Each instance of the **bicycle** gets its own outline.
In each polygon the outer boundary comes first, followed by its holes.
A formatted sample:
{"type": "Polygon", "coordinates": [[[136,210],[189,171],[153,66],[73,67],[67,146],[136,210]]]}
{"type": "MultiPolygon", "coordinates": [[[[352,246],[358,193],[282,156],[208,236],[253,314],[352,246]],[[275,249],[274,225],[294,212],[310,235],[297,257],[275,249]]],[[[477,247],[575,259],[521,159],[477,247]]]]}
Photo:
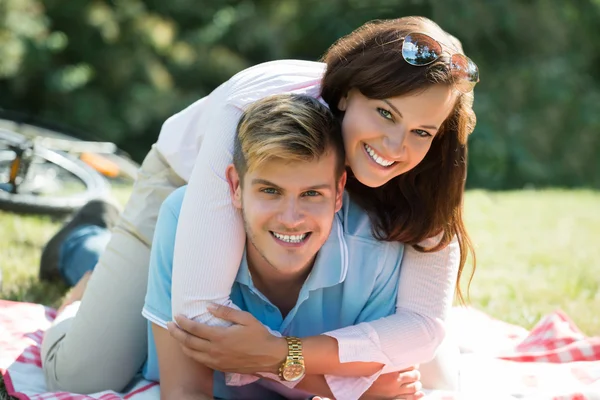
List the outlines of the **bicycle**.
{"type": "Polygon", "coordinates": [[[108,142],[93,142],[79,140],[53,129],[49,129],[38,122],[24,122],[16,118],[7,118],[0,115],[0,209],[16,212],[54,214],[65,214],[73,212],[92,199],[106,197],[111,189],[107,178],[134,181],[139,166],[118,150],[115,144],[108,142]]]}

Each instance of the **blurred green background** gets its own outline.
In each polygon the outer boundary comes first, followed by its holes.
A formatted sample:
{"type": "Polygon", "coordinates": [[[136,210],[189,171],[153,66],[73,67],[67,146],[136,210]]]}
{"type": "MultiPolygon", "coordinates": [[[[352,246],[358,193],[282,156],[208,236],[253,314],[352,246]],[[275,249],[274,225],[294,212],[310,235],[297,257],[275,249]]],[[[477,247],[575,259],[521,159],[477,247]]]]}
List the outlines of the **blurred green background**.
{"type": "Polygon", "coordinates": [[[477,127],[470,141],[469,186],[492,189],[554,186],[600,188],[600,57],[600,0],[497,0],[410,0],[263,0],[243,1],[221,0],[0,0],[0,109],[18,111],[76,129],[88,136],[113,141],[140,161],[156,139],[163,120],[204,95],[238,71],[259,62],[281,58],[318,59],[333,41],[369,20],[412,15],[428,16],[461,40],[468,55],[480,66],[482,81],[476,88],[477,127]]]}

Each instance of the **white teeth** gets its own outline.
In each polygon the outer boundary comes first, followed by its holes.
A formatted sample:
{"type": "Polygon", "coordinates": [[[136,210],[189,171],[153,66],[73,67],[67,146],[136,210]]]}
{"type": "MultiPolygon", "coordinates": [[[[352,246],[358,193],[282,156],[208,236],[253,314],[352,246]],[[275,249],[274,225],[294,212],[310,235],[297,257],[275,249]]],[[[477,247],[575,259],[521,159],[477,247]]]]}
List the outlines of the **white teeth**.
{"type": "Polygon", "coordinates": [[[394,162],[394,161],[385,160],[374,151],[375,150],[365,143],[364,147],[367,152],[375,162],[382,166],[387,167],[395,163],[394,162]]]}
{"type": "Polygon", "coordinates": [[[306,238],[307,234],[307,233],[299,235],[285,235],[279,234],[275,232],[272,232],[275,237],[285,242],[292,243],[299,243],[306,238]]]}

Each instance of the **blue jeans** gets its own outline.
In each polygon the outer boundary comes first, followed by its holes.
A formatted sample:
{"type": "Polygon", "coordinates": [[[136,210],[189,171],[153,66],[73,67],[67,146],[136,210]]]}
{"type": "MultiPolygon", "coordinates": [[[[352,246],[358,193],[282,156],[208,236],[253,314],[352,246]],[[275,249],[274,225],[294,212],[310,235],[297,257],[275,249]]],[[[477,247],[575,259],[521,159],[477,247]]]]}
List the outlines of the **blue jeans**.
{"type": "Polygon", "coordinates": [[[65,239],[60,249],[59,258],[59,271],[69,285],[74,286],[87,271],[93,270],[97,263],[100,256],[105,249],[111,236],[110,230],[94,225],[83,225],[73,230],[65,239]]]}

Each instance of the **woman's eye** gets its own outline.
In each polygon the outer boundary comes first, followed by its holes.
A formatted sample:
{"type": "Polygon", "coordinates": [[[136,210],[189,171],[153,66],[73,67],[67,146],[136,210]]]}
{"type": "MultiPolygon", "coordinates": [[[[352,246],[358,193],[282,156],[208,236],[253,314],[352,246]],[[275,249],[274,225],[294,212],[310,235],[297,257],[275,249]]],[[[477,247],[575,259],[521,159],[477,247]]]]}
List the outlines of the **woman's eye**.
{"type": "Polygon", "coordinates": [[[261,189],[261,192],[268,194],[278,194],[278,191],[276,189],[272,188],[265,188],[261,189]]]}
{"type": "Polygon", "coordinates": [[[413,131],[417,136],[425,138],[426,137],[430,137],[432,136],[429,132],[422,130],[418,129],[413,131]]]}
{"type": "Polygon", "coordinates": [[[309,197],[315,197],[320,195],[320,193],[316,191],[308,191],[304,193],[304,196],[309,197]]]}
{"type": "Polygon", "coordinates": [[[381,108],[377,108],[377,110],[382,117],[388,120],[389,120],[393,121],[393,117],[391,112],[385,109],[381,108]]]}

